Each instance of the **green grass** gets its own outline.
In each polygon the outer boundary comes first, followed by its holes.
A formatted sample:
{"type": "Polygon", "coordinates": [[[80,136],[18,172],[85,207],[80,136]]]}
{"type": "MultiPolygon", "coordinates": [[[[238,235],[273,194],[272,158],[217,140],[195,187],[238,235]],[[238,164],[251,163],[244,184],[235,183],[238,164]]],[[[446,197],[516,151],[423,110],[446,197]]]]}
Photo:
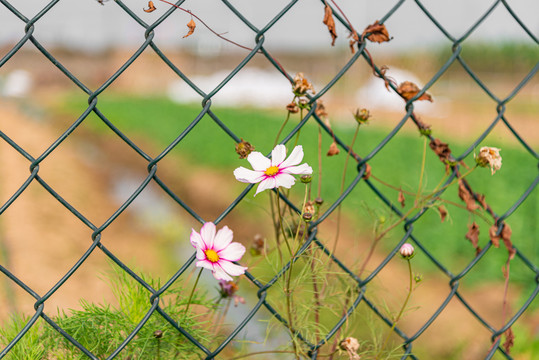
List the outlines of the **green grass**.
{"type": "MultiPolygon", "coordinates": [[[[151,307],[149,301],[150,293],[122,270],[116,267],[109,278],[111,288],[115,294],[118,305],[113,305],[106,303],[91,303],[81,299],[80,304],[82,309],[65,311],[58,309],[58,314],[51,316],[52,320],[70,336],[99,358],[103,359],[117,349],[147,314],[151,307]]],[[[125,347],[120,356],[123,359],[131,358],[144,359],[196,359],[197,347],[178,333],[176,329],[160,314],[155,311],[130,343],[125,347]],[[156,330],[161,332],[159,339],[155,336],[156,330]]],[[[63,359],[88,359],[83,353],[42,319],[38,320],[12,349],[5,359],[22,360],[63,359]]],[[[160,307],[175,321],[181,322],[181,326],[199,341],[207,342],[209,337],[209,325],[207,321],[201,321],[200,315],[186,310],[187,300],[186,292],[177,281],[161,297],[160,307]]],[[[29,316],[13,313],[11,319],[0,327],[0,345],[7,346],[29,321],[29,316]]],[[[193,297],[192,304],[203,306],[208,313],[217,308],[214,299],[209,298],[208,294],[199,292],[193,297]]],[[[143,275],[142,278],[155,289],[162,288],[160,282],[143,275]]]]}
{"type": "MultiPolygon", "coordinates": [[[[98,107],[112,123],[149,153],[154,158],[177,137],[201,111],[200,105],[180,105],[162,97],[145,98],[106,93],[99,97],[98,107]]],[[[528,188],[537,175],[537,160],[515,143],[490,142],[488,136],[482,145],[502,147],[503,168],[492,177],[488,169],[476,169],[468,179],[476,191],[485,194],[487,201],[498,215],[504,214],[528,188]]],[[[442,224],[436,211],[429,211],[414,224],[414,234],[441,263],[455,273],[461,272],[465,265],[474,258],[474,249],[464,237],[473,218],[467,211],[447,204],[449,218],[442,224]]],[[[234,150],[235,142],[207,115],[171,152],[178,155],[191,166],[208,168],[223,176],[230,176],[237,166],[248,166],[247,160],[240,160],[234,150]]],[[[399,132],[370,162],[373,175],[386,182],[415,193],[419,182],[424,144],[424,138],[412,132],[399,132]]],[[[264,111],[253,109],[215,108],[211,109],[232,132],[255,145],[256,149],[267,155],[271,150],[278,130],[285,118],[285,111],[264,111]]],[[[513,243],[535,263],[539,262],[537,231],[539,194],[536,189],[508,220],[513,232],[513,243]]],[[[346,216],[355,222],[364,236],[370,236],[372,224],[381,217],[391,220],[390,211],[364,182],[360,182],[344,203],[346,216]]],[[[325,156],[332,137],[323,135],[322,197],[329,205],[340,195],[340,185],[346,153],[331,157],[325,156]]],[[[507,252],[503,247],[492,250],[465,279],[469,282],[503,278],[500,269],[507,257],[507,252]]],[[[313,190],[317,185],[318,159],[318,127],[311,123],[303,128],[298,137],[291,140],[287,146],[289,152],[296,141],[305,148],[305,161],[314,167],[313,190]]],[[[377,126],[375,117],[369,125],[361,128],[354,149],[361,156],[367,155],[388,134],[387,130],[377,126]]],[[[431,190],[444,175],[444,166],[427,146],[423,192],[431,190]]],[[[86,105],[84,98],[68,96],[56,110],[58,114],[72,118],[79,116],[86,105]]],[[[347,143],[351,141],[355,127],[352,119],[344,119],[341,125],[333,125],[335,133],[347,143]]],[[[82,126],[112,138],[114,134],[92,113],[82,126]]],[[[512,268],[512,278],[529,285],[533,280],[532,273],[518,262],[512,268]]],[[[446,138],[434,130],[434,135],[449,143],[454,154],[461,154],[470,144],[446,138]]],[[[388,250],[399,241],[403,233],[401,225],[383,243],[388,250]]],[[[488,241],[488,224],[475,217],[480,227],[480,244],[482,248],[488,241]]],[[[422,270],[429,273],[434,268],[423,253],[414,259],[422,270]]],[[[391,201],[397,203],[398,192],[373,181],[391,201]]],[[[452,186],[442,198],[461,204],[457,196],[457,186],[452,186]]],[[[347,185],[357,173],[351,160],[346,179],[347,185]]],[[[283,133],[290,131],[298,123],[298,116],[290,120],[283,133]]],[[[239,211],[249,218],[249,204],[241,205],[239,211]]],[[[239,193],[244,185],[239,183],[231,191],[239,193]]],[[[465,161],[469,165],[475,164],[471,154],[465,161]]],[[[413,197],[408,196],[406,211],[413,202],[413,197]]],[[[176,171],[186,171],[184,167],[176,171]]]]}
{"type": "MultiPolygon", "coordinates": [[[[536,44],[532,42],[512,42],[506,41],[501,43],[469,41],[465,41],[462,46],[461,56],[467,64],[475,71],[480,72],[505,73],[511,74],[517,72],[528,72],[536,65],[539,54],[539,49],[536,44]]],[[[444,47],[436,51],[436,57],[440,65],[446,62],[452,54],[450,47],[444,47]]]]}

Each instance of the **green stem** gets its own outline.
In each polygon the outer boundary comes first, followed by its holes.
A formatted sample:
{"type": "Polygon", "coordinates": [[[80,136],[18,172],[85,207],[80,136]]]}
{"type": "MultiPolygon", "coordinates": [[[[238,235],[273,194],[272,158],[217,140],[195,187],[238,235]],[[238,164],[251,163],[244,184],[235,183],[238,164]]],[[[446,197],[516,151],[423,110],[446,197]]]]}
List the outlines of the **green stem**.
{"type": "MultiPolygon", "coordinates": [[[[342,175],[340,191],[340,195],[342,195],[344,190],[347,168],[352,149],[357,138],[358,132],[361,125],[358,123],[351,143],[349,147],[349,150],[346,157],[342,175]]],[[[332,254],[334,254],[337,248],[340,232],[340,228],[342,203],[338,205],[337,216],[337,223],[336,230],[335,239],[332,251],[332,254]]],[[[331,268],[331,266],[332,262],[329,264],[331,268]]]]}
{"type": "Polygon", "coordinates": [[[423,152],[422,156],[422,160],[421,164],[419,182],[417,192],[415,199],[415,203],[416,207],[419,202],[419,198],[421,197],[422,187],[423,180],[425,168],[426,154],[427,137],[425,137],[424,140],[423,152]]]}
{"type": "Polygon", "coordinates": [[[392,325],[390,330],[387,335],[379,351],[375,357],[375,359],[378,359],[388,342],[390,337],[402,315],[407,305],[413,290],[413,275],[412,270],[411,263],[410,259],[406,259],[408,263],[409,275],[409,288],[407,296],[400,310],[392,325]]]}
{"type": "Polygon", "coordinates": [[[199,281],[201,275],[204,268],[201,268],[199,272],[195,281],[195,283],[190,294],[186,309],[185,308],[184,316],[186,316],[192,300],[195,290],[199,281]]]}
{"type": "MultiPolygon", "coordinates": [[[[278,144],[279,138],[283,130],[290,118],[290,112],[288,112],[285,120],[281,126],[278,132],[274,142],[274,147],[278,144]]],[[[294,98],[295,100],[295,97],[294,98]]]]}
{"type": "Polygon", "coordinates": [[[361,277],[369,261],[373,254],[377,244],[385,235],[405,220],[416,208],[411,208],[400,218],[398,220],[383,231],[374,238],[368,254],[363,263],[359,272],[358,273],[358,277],[361,277]]]}
{"type": "Polygon", "coordinates": [[[318,129],[318,176],[317,193],[317,197],[319,198],[321,197],[321,193],[322,173],[322,134],[321,127],[319,124],[318,129]]]}
{"type": "MultiPolygon", "coordinates": [[[[298,239],[299,233],[303,219],[303,216],[306,202],[308,197],[309,189],[310,189],[309,184],[306,184],[304,198],[301,210],[300,218],[299,220],[294,239],[297,243],[297,247],[291,257],[289,270],[288,272],[288,276],[286,280],[286,295],[287,309],[289,328],[293,336],[295,332],[293,324],[294,322],[292,311],[293,305],[293,299],[291,289],[291,281],[294,263],[298,252],[301,247],[306,235],[307,229],[306,225],[302,235],[300,242],[298,239]]],[[[295,352],[298,359],[297,348],[294,339],[292,339],[295,352]]]]}
{"type": "Polygon", "coordinates": [[[292,250],[290,246],[289,242],[284,229],[283,218],[280,207],[280,194],[278,186],[276,189],[276,197],[277,209],[279,226],[286,245],[289,251],[290,255],[292,255],[292,250]]]}

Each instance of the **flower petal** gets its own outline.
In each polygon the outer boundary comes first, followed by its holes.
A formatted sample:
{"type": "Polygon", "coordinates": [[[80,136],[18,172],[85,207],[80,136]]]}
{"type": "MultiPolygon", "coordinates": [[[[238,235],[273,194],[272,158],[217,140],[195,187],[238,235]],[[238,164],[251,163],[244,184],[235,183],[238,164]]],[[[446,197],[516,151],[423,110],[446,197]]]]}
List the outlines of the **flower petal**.
{"type": "Polygon", "coordinates": [[[228,261],[220,261],[219,264],[225,272],[232,276],[238,276],[244,274],[247,269],[246,267],[240,266],[228,261]]]}
{"type": "Polygon", "coordinates": [[[242,167],[240,167],[234,170],[234,174],[237,180],[241,182],[248,183],[257,183],[263,180],[265,176],[264,172],[258,171],[249,170],[249,169],[242,167]]]}
{"type": "Polygon", "coordinates": [[[207,258],[203,250],[199,247],[197,247],[196,250],[196,257],[197,259],[203,261],[201,260],[206,260],[207,258]]]}
{"type": "Polygon", "coordinates": [[[200,233],[201,236],[203,241],[206,246],[204,250],[213,248],[213,244],[216,230],[216,227],[214,223],[210,222],[206,222],[202,227],[200,233]]]}
{"type": "Polygon", "coordinates": [[[275,177],[269,177],[262,181],[261,181],[259,185],[255,194],[255,196],[259,193],[267,189],[271,189],[276,187],[276,184],[275,177]]]}
{"type": "Polygon", "coordinates": [[[296,180],[292,175],[285,173],[281,173],[275,177],[276,183],[276,187],[283,187],[288,189],[292,187],[294,184],[296,180]]]}
{"type": "Polygon", "coordinates": [[[271,160],[265,157],[262,153],[255,151],[249,154],[247,158],[248,162],[251,164],[252,168],[256,171],[264,171],[269,167],[271,166],[271,160]]]}
{"type": "Polygon", "coordinates": [[[304,164],[297,166],[291,166],[286,168],[282,170],[284,172],[282,173],[294,174],[309,175],[313,173],[313,170],[308,164],[304,163],[304,164]]]}
{"type": "Polygon", "coordinates": [[[218,252],[219,257],[224,260],[231,261],[237,261],[241,259],[241,258],[244,254],[246,250],[244,246],[241,244],[237,242],[233,242],[227,247],[222,250],[218,252]]]}
{"type": "Polygon", "coordinates": [[[292,166],[297,165],[302,161],[304,154],[303,149],[301,145],[297,145],[290,154],[289,156],[280,166],[281,169],[292,166]]]}
{"type": "Polygon", "coordinates": [[[214,271],[214,267],[212,263],[210,261],[202,260],[203,261],[198,261],[195,265],[197,266],[195,267],[200,267],[205,268],[212,271],[212,272],[214,271]]]}
{"type": "Polygon", "coordinates": [[[193,229],[190,237],[190,241],[193,246],[198,249],[199,248],[203,248],[205,245],[200,234],[193,229]]]}
{"type": "Polygon", "coordinates": [[[278,144],[272,151],[271,165],[274,166],[278,166],[285,160],[286,154],[286,149],[285,145],[281,144],[278,144]]]}
{"type": "Polygon", "coordinates": [[[226,226],[223,227],[223,228],[218,231],[216,235],[214,240],[213,249],[219,253],[219,256],[221,256],[219,252],[222,250],[227,248],[232,241],[233,239],[233,232],[226,226]]]}
{"type": "Polygon", "coordinates": [[[217,263],[215,264],[214,265],[213,276],[218,280],[234,281],[233,280],[233,278],[227,274],[223,268],[217,263]]]}

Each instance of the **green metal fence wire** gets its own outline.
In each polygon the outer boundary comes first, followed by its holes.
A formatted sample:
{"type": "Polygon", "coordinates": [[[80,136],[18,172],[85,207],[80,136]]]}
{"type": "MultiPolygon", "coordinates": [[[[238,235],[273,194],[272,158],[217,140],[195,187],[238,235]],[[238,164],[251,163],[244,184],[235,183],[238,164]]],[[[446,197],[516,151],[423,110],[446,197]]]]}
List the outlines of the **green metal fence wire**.
{"type": "MultiPolygon", "coordinates": [[[[29,18],[6,0],[0,0],[1,4],[20,20],[25,35],[0,59],[0,70],[23,46],[31,44],[40,52],[88,97],[88,106],[76,120],[38,157],[34,157],[15,141],[4,133],[0,121],[0,138],[28,161],[30,174],[15,193],[0,207],[0,216],[33,184],[37,183],[92,231],[91,243],[86,251],[61,279],[44,294],[40,294],[15,276],[8,267],[0,266],[0,271],[15,284],[35,299],[35,312],[21,331],[0,353],[0,358],[5,357],[36,323],[41,318],[90,359],[99,359],[68,333],[44,312],[45,304],[85,262],[93,251],[99,249],[149,292],[149,302],[146,315],[118,347],[106,359],[117,358],[153,314],[158,313],[198,348],[206,359],[213,359],[227,347],[255,316],[260,310],[267,309],[280,321],[286,325],[286,317],[270,304],[268,292],[290,267],[290,262],[268,283],[262,283],[247,271],[246,276],[257,288],[258,302],[225,339],[213,348],[206,347],[173,319],[159,304],[160,297],[193,265],[195,254],[160,288],[154,288],[139,276],[101,242],[101,235],[133,202],[150,183],[156,184],[191,216],[201,223],[207,222],[178,195],[156,174],[159,164],[199,123],[206,114],[223,130],[223,135],[231,138],[237,143],[242,141],[212,109],[212,98],[256,55],[261,55],[292,83],[292,75],[287,73],[264,45],[266,33],[300,1],[292,1],[285,6],[262,28],[256,27],[230,1],[222,0],[231,13],[247,26],[256,45],[217,87],[206,93],[181,70],[153,40],[157,28],[178,9],[172,6],[152,24],[148,24],[124,2],[116,0],[107,6],[117,6],[141,26],[145,40],[126,62],[96,90],[92,90],[74,75],[35,38],[36,26],[60,0],[53,0],[34,16],[29,18]],[[40,167],[44,160],[52,156],[58,148],[87,118],[90,113],[96,114],[106,126],[141,157],[147,164],[148,173],[144,180],[122,205],[103,224],[95,224],[87,218],[40,176],[40,167]],[[99,109],[98,99],[105,90],[148,49],[152,49],[172,71],[200,96],[202,107],[199,113],[192,121],[159,155],[151,158],[126,135],[99,109]]],[[[517,132],[506,115],[506,106],[539,71],[539,61],[524,78],[505,98],[498,97],[472,70],[461,55],[462,45],[491,14],[497,8],[503,8],[523,30],[535,44],[539,45],[538,38],[517,15],[506,1],[496,0],[460,38],[454,37],[428,10],[421,1],[415,0],[419,16],[426,16],[450,42],[452,54],[417,95],[406,101],[404,117],[368,155],[360,157],[350,152],[346,142],[334,133],[316,113],[317,103],[344,75],[353,64],[363,61],[380,76],[384,76],[381,68],[374,64],[368,51],[369,43],[365,40],[358,41],[356,52],[337,74],[317,94],[310,97],[310,109],[296,127],[282,141],[285,145],[307,123],[317,123],[356,163],[357,172],[348,186],[318,219],[309,224],[308,238],[299,251],[298,256],[311,247],[317,247],[355,283],[357,293],[340,320],[316,343],[311,342],[299,331],[297,336],[308,348],[312,359],[318,358],[320,348],[334,337],[345,322],[361,303],[366,306],[402,339],[403,359],[417,359],[413,347],[414,343],[442,313],[452,299],[458,299],[475,319],[491,334],[492,347],[485,358],[490,359],[496,355],[508,359],[512,358],[501,345],[502,334],[521,318],[539,292],[539,264],[534,263],[515,245],[515,259],[529,269],[528,282],[534,284],[535,288],[514,315],[498,328],[489,323],[459,290],[460,281],[483,259],[494,245],[490,242],[458,273],[451,272],[414,233],[414,224],[432,207],[428,203],[412,217],[405,217],[393,200],[388,198],[366,175],[368,163],[385,147],[407,122],[420,123],[414,113],[414,101],[428,91],[451,65],[459,64],[471,78],[494,102],[497,115],[475,141],[461,154],[452,158],[451,175],[445,184],[451,183],[458,175],[460,168],[459,161],[467,157],[499,123],[503,123],[536,163],[539,159],[538,155],[517,132]],[[318,228],[355,188],[362,181],[397,217],[404,217],[404,235],[380,264],[365,278],[359,277],[347,268],[317,236],[318,228]],[[395,324],[366,293],[370,283],[385,267],[405,242],[412,242],[444,274],[451,289],[438,308],[415,333],[408,333],[395,324]]],[[[529,186],[507,211],[501,214],[492,213],[500,234],[507,219],[536,190],[539,180],[539,173],[529,186]]],[[[330,5],[335,19],[350,32],[354,30],[333,1],[321,1],[321,6],[330,5]]],[[[249,185],[213,222],[218,224],[244,199],[253,185],[249,185]]],[[[392,17],[397,17],[405,0],[400,0],[380,20],[381,25],[392,17]]],[[[281,193],[281,198],[292,210],[299,212],[298,206],[281,193]]],[[[396,84],[389,83],[390,91],[397,92],[396,84]]],[[[181,6],[185,1],[177,1],[176,5],[181,6]]],[[[442,187],[438,196],[446,190],[442,187]]]]}

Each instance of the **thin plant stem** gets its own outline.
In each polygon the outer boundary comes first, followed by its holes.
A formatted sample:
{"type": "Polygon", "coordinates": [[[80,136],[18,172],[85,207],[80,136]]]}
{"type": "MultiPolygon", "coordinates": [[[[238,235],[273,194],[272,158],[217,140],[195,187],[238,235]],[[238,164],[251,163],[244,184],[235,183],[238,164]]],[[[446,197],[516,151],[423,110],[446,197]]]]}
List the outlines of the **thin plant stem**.
{"type": "MultiPolygon", "coordinates": [[[[503,272],[505,280],[504,285],[504,290],[502,310],[502,327],[505,325],[507,313],[507,304],[508,304],[507,300],[509,284],[510,268],[510,263],[511,259],[510,254],[506,263],[505,267],[502,267],[503,272]]],[[[503,334],[501,334],[493,340],[492,344],[489,349],[488,352],[490,352],[495,345],[497,341],[503,334]]]]}
{"type": "MultiPolygon", "coordinates": [[[[298,142],[299,144],[299,139],[301,131],[301,127],[297,132],[294,144],[294,146],[297,146],[298,142]]],[[[303,108],[301,108],[300,111],[300,122],[303,118],[303,108]]]]}
{"type": "Polygon", "coordinates": [[[294,351],[286,350],[268,350],[270,351],[265,351],[253,352],[246,354],[230,358],[229,360],[235,360],[245,358],[256,355],[271,354],[290,354],[294,353],[294,351]]]}
{"type": "MultiPolygon", "coordinates": [[[[342,175],[340,191],[341,196],[344,191],[345,181],[347,169],[348,164],[352,149],[357,138],[358,133],[360,126],[359,122],[356,127],[352,141],[349,147],[349,150],[346,157],[342,175]]],[[[340,233],[341,217],[342,202],[338,205],[337,216],[337,225],[336,229],[334,245],[333,244],[332,254],[334,254],[337,248],[340,233]]]]}
{"type": "MultiPolygon", "coordinates": [[[[337,348],[338,346],[340,335],[344,327],[340,327],[337,331],[334,337],[334,340],[332,345],[331,352],[328,356],[329,360],[333,360],[333,355],[339,350],[337,348]]],[[[347,311],[350,301],[350,296],[346,296],[342,312],[341,317],[347,317],[347,322],[348,320],[348,311],[347,311]]]]}
{"type": "MultiPolygon", "coordinates": [[[[286,286],[285,290],[286,300],[288,319],[289,328],[293,336],[295,332],[294,327],[294,321],[292,312],[293,304],[293,300],[291,288],[291,283],[293,268],[297,254],[302,245],[303,241],[305,238],[307,230],[307,225],[302,233],[302,236],[300,242],[298,239],[303,217],[305,205],[308,196],[309,190],[309,184],[306,184],[304,198],[301,210],[300,218],[299,220],[294,239],[297,243],[297,246],[293,254],[291,254],[290,267],[289,266],[288,276],[286,279],[286,286]]],[[[297,347],[293,338],[292,341],[297,358],[299,359],[297,352],[297,347]]]]}
{"type": "Polygon", "coordinates": [[[292,255],[292,250],[291,248],[284,229],[283,218],[280,207],[280,194],[278,186],[276,189],[276,199],[278,218],[279,227],[283,236],[286,245],[289,251],[290,255],[292,255]]]}
{"type": "Polygon", "coordinates": [[[201,268],[199,272],[195,281],[195,283],[190,294],[186,309],[185,308],[184,316],[184,318],[187,314],[196,288],[204,268],[201,268]]]}
{"type": "MultiPolygon", "coordinates": [[[[274,144],[273,146],[275,147],[278,143],[280,136],[290,118],[290,112],[287,112],[287,115],[285,120],[278,131],[278,132],[275,139],[274,144]]],[[[295,100],[295,97],[294,98],[295,100]]]]}
{"type": "Polygon", "coordinates": [[[416,208],[411,208],[400,218],[398,220],[383,231],[374,238],[370,248],[367,256],[364,261],[360,270],[358,273],[358,277],[361,277],[366,267],[366,266],[373,254],[377,244],[386,234],[397,226],[405,220],[415,209],[416,208]]]}
{"type": "Polygon", "coordinates": [[[412,293],[413,289],[413,276],[411,264],[410,258],[406,259],[408,263],[409,275],[409,288],[408,293],[404,302],[388,333],[379,351],[375,357],[375,360],[377,360],[381,354],[388,342],[390,337],[402,315],[408,303],[412,293]]]}
{"type": "MultiPolygon", "coordinates": [[[[190,11],[168,1],[164,0],[160,0],[160,1],[170,5],[179,9],[180,10],[185,12],[189,14],[193,17],[195,18],[201,23],[210,31],[215,35],[223,40],[228,42],[243,49],[247,50],[252,51],[253,49],[235,42],[225,37],[221,34],[220,34],[215,31],[200,18],[190,11]]],[[[260,49],[258,52],[261,53],[260,49]]]]}
{"type": "Polygon", "coordinates": [[[322,173],[322,136],[321,127],[319,124],[318,129],[318,176],[317,193],[317,197],[319,198],[321,197],[321,193],[322,173]]]}
{"type": "Polygon", "coordinates": [[[417,206],[418,203],[421,196],[423,183],[423,179],[425,170],[426,154],[427,139],[425,136],[424,140],[422,156],[422,160],[421,164],[419,182],[414,204],[417,206]]]}
{"type": "Polygon", "coordinates": [[[225,317],[229,310],[232,299],[233,298],[229,298],[225,307],[215,323],[215,327],[213,332],[216,337],[218,335],[225,317]]]}

